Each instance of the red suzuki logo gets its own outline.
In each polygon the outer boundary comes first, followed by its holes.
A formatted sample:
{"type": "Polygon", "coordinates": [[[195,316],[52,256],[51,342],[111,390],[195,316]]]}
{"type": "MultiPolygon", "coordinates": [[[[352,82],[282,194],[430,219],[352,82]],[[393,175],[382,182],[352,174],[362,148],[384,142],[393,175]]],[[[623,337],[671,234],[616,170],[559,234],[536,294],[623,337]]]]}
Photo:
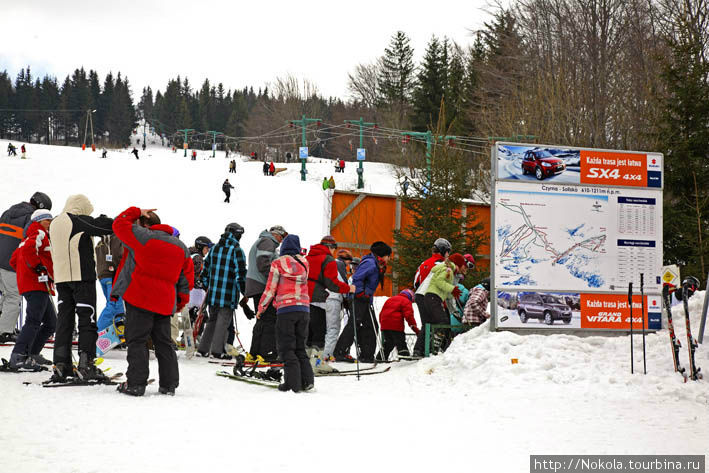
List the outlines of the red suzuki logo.
{"type": "Polygon", "coordinates": [[[655,160],[653,157],[652,162],[653,165],[656,164],[656,158],[655,160]]]}

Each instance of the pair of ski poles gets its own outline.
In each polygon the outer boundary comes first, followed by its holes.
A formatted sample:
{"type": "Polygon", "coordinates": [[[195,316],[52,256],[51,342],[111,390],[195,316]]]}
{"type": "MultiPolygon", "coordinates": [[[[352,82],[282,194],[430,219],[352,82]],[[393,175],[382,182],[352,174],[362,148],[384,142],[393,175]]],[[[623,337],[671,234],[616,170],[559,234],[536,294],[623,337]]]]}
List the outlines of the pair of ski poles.
{"type": "MultiPolygon", "coordinates": [[[[646,365],[646,333],[644,291],[644,273],[640,273],[640,283],[641,305],[642,329],[643,360],[644,374],[647,374],[646,365]]],[[[628,301],[630,309],[630,340],[631,362],[631,374],[634,374],[634,360],[633,337],[633,306],[632,299],[633,293],[632,289],[633,285],[630,281],[628,292],[628,301]]]]}

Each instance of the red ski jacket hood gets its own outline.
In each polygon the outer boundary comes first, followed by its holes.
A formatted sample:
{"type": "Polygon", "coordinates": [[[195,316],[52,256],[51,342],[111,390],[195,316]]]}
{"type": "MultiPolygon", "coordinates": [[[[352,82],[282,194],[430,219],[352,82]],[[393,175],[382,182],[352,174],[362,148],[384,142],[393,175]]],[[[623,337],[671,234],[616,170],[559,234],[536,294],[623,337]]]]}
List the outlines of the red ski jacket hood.
{"type": "Polygon", "coordinates": [[[28,228],[26,233],[26,237],[13,253],[10,260],[10,264],[17,273],[17,282],[19,294],[23,294],[33,291],[49,292],[54,295],[53,276],[53,268],[49,233],[43,228],[39,222],[32,222],[28,228]],[[40,265],[44,266],[47,270],[42,274],[46,274],[50,279],[47,283],[38,281],[40,275],[35,269],[40,265]]]}

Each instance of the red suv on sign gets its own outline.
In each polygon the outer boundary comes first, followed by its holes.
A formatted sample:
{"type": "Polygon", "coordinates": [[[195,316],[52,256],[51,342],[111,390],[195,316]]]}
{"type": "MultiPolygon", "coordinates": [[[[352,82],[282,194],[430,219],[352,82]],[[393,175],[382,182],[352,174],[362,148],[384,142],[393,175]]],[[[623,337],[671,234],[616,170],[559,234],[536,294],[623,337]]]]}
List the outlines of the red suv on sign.
{"type": "Polygon", "coordinates": [[[567,168],[563,161],[545,150],[531,150],[525,152],[522,162],[522,170],[523,174],[534,174],[538,180],[542,180],[547,177],[561,173],[567,168]]]}

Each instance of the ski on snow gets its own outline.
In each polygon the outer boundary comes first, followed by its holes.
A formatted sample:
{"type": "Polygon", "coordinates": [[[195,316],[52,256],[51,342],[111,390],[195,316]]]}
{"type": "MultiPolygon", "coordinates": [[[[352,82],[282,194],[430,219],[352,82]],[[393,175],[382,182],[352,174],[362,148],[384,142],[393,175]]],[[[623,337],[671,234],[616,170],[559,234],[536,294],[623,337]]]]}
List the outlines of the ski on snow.
{"type": "Polygon", "coordinates": [[[700,368],[696,366],[695,357],[695,352],[698,345],[695,339],[693,338],[691,330],[690,316],[688,306],[688,293],[687,286],[683,285],[682,289],[683,293],[682,295],[684,312],[685,312],[686,326],[687,340],[689,355],[689,371],[688,375],[689,379],[694,380],[702,379],[703,375],[700,368]]]}
{"type": "Polygon", "coordinates": [[[679,359],[681,344],[677,338],[674,330],[671,306],[671,301],[669,291],[669,286],[664,286],[662,294],[663,296],[663,300],[667,314],[668,328],[671,344],[674,367],[675,371],[681,374],[685,382],[687,381],[687,374],[685,368],[681,366],[679,359]]]}

